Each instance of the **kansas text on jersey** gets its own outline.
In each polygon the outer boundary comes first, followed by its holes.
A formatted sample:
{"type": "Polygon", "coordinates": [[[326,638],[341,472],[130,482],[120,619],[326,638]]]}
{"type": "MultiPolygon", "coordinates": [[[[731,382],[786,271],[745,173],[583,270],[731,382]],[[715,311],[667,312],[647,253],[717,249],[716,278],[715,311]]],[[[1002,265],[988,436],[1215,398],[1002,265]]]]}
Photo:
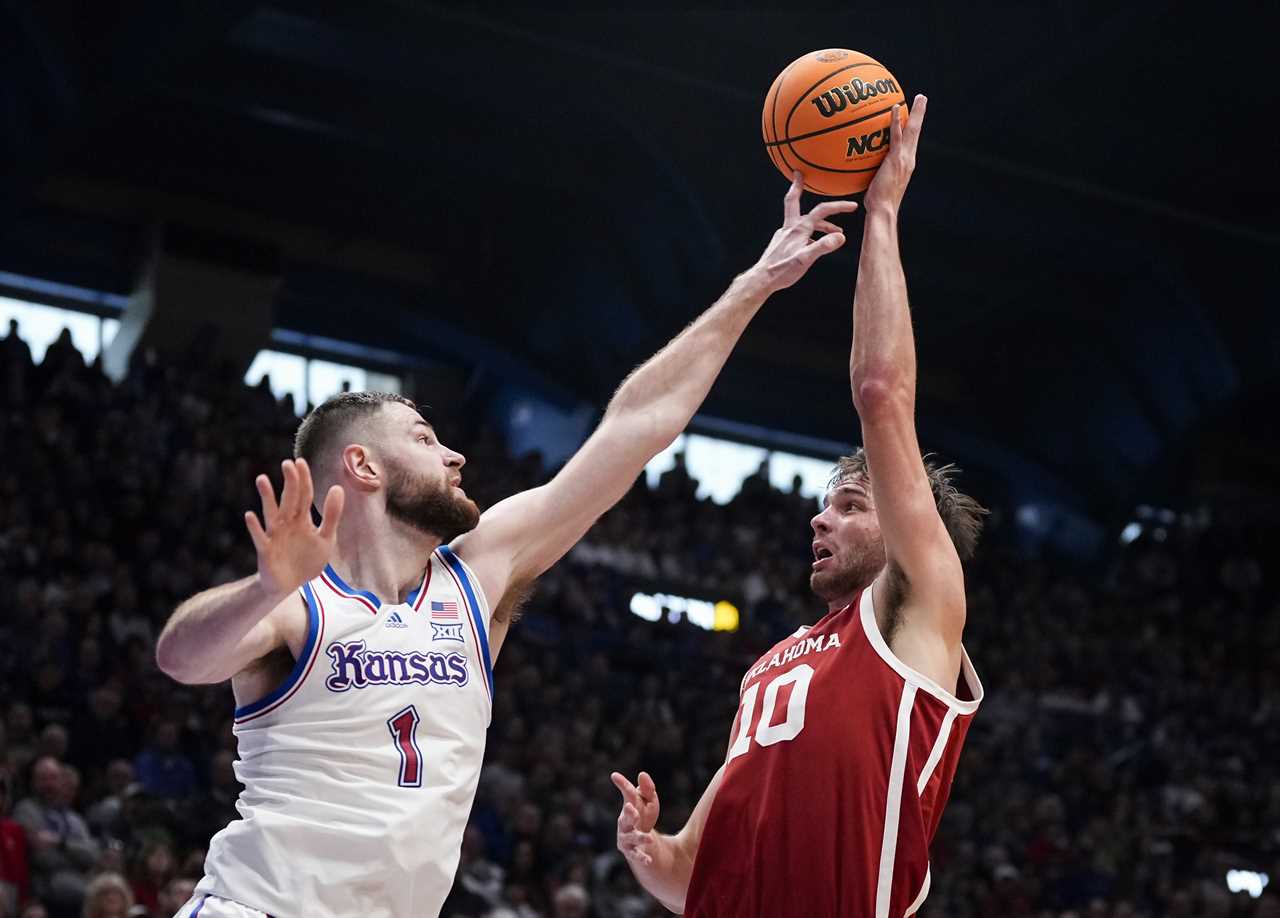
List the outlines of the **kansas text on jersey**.
{"type": "Polygon", "coordinates": [[[470,569],[445,546],[431,556],[421,584],[402,604],[384,604],[373,594],[350,587],[330,567],[301,589],[310,622],[305,647],[288,679],[271,694],[234,712],[239,758],[235,772],[245,788],[236,804],[241,816],[213,838],[198,893],[217,895],[278,916],[436,916],[453,883],[463,833],[476,789],[492,707],[492,678],[487,631],[490,608],[470,569]]]}

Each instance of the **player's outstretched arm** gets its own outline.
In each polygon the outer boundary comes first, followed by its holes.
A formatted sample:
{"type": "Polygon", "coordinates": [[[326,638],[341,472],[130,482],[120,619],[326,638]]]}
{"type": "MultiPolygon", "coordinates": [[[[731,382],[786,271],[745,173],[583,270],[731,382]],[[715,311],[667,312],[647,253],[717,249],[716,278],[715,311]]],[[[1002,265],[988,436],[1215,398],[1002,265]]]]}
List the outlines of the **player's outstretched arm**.
{"type": "Polygon", "coordinates": [[[321,526],[315,526],[310,515],[314,489],[306,460],[286,460],[282,465],[284,485],[278,504],[268,477],[260,474],[255,482],[262,502],[262,523],[252,511],[245,513],[245,523],[257,551],[258,571],[253,576],[201,592],[180,604],[166,624],[157,642],[156,658],[159,668],[177,681],[190,684],[222,682],[282,645],[305,623],[304,606],[295,591],[321,572],[334,550],[343,504],[343,490],[335,484],[326,495],[321,526]]]}
{"type": "Polygon", "coordinates": [[[853,399],[860,418],[872,492],[888,559],[888,577],[877,581],[876,603],[883,603],[882,594],[890,594],[910,612],[903,619],[911,628],[913,641],[923,634],[924,642],[912,649],[921,655],[908,662],[930,675],[958,671],[960,641],[965,619],[964,584],[959,557],[939,515],[922,460],[915,427],[916,358],[907,290],[898,244],[898,211],[915,165],[915,156],[927,105],[926,97],[918,95],[903,127],[898,106],[893,109],[891,148],[864,198],[865,224],[854,302],[854,333],[850,368],[853,399]]]}
{"type": "Polygon", "coordinates": [[[647,772],[641,772],[635,785],[616,771],[610,777],[623,796],[623,806],[618,818],[617,847],[624,856],[640,884],[665,907],[677,915],[683,913],[694,864],[704,825],[719,786],[723,772],[723,765],[711,780],[685,826],[678,834],[671,836],[654,831],[661,806],[655,786],[647,772]]]}
{"type": "Polygon", "coordinates": [[[653,357],[629,375],[612,398],[596,431],[550,483],[502,501],[487,511],[474,531],[462,537],[454,548],[476,569],[490,595],[505,593],[507,586],[531,581],[562,557],[598,518],[626,493],[648,462],[684,429],[708,392],[746,326],[772,293],[796,283],[819,258],[839,248],[846,238],[830,217],[855,210],[856,203],[844,201],[823,202],[806,214],[800,211],[801,184],[797,178],[784,200],[784,222],[756,264],[735,279],[719,300],[653,357]]]}

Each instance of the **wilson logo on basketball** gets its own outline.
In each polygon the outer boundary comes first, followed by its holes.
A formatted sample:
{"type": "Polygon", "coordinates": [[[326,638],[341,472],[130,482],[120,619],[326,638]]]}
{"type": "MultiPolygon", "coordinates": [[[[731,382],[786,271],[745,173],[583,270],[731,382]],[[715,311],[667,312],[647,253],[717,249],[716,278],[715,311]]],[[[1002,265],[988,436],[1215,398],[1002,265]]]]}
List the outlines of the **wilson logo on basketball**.
{"type": "Polygon", "coordinates": [[[829,118],[848,107],[879,95],[900,92],[893,79],[880,79],[870,83],[857,79],[852,79],[849,83],[826,91],[810,99],[822,117],[829,118]]]}
{"type": "Polygon", "coordinates": [[[848,138],[848,147],[846,153],[846,158],[880,150],[890,142],[890,127],[887,126],[881,130],[859,136],[855,135],[848,138]]]}

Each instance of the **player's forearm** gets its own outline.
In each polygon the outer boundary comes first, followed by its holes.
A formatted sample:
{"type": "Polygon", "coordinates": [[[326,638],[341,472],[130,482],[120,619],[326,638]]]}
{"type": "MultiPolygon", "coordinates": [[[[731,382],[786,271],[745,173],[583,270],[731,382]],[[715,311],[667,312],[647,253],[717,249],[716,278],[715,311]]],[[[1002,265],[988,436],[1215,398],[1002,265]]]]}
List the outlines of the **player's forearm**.
{"type": "Polygon", "coordinates": [[[693,859],[685,849],[678,836],[657,835],[657,849],[651,865],[638,864],[632,858],[628,860],[634,875],[643,888],[666,908],[677,915],[683,913],[693,867],[693,859]]]}
{"type": "Polygon", "coordinates": [[[861,415],[890,401],[905,400],[909,406],[914,400],[916,377],[916,357],[906,283],[899,252],[896,212],[882,209],[867,212],[854,301],[854,328],[850,370],[854,401],[861,415]]]}
{"type": "Polygon", "coordinates": [[[641,437],[650,454],[665,448],[686,426],[703,401],[744,330],[771,293],[766,277],[757,267],[737,276],[719,300],[662,349],[628,377],[611,400],[606,415],[615,419],[626,419],[633,435],[641,437]]]}
{"type": "Polygon", "coordinates": [[[258,574],[203,591],[180,604],[164,627],[157,642],[156,659],[159,668],[177,681],[190,684],[221,681],[229,677],[230,658],[245,637],[285,597],[269,595],[263,587],[258,574]]]}

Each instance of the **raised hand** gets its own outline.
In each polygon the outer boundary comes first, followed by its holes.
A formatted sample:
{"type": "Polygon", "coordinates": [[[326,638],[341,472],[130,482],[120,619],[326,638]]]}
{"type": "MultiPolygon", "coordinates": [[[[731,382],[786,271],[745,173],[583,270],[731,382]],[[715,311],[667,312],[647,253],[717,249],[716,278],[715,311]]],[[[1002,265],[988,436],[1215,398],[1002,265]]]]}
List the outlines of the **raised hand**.
{"type": "Polygon", "coordinates": [[[795,284],[819,258],[840,248],[846,242],[842,228],[828,220],[835,214],[854,212],[858,206],[855,202],[842,200],[822,202],[805,214],[801,213],[800,204],[803,182],[800,171],[795,171],[790,189],[784,199],[784,223],[776,232],[757,264],[764,272],[773,290],[780,290],[795,284]],[[814,233],[822,234],[815,239],[814,233]]]}
{"type": "Polygon", "coordinates": [[[618,818],[617,829],[617,848],[628,860],[646,867],[653,866],[658,835],[653,831],[659,815],[660,805],[654,782],[647,772],[640,772],[637,785],[633,785],[628,779],[615,771],[610,778],[622,794],[624,803],[618,818]]]}
{"type": "Polygon", "coordinates": [[[314,526],[310,512],[314,493],[311,475],[306,461],[300,458],[282,462],[284,484],[278,505],[271,482],[266,475],[260,475],[254,480],[261,499],[264,525],[252,511],[245,512],[245,522],[257,552],[259,578],[268,595],[283,598],[322,571],[333,553],[344,502],[344,490],[336,484],[326,494],[320,527],[314,526]]]}
{"type": "Polygon", "coordinates": [[[914,169],[919,138],[922,130],[927,104],[927,96],[918,93],[915,98],[908,117],[903,119],[903,105],[893,105],[890,123],[890,148],[865,194],[864,201],[868,213],[883,209],[896,212],[900,206],[914,169]]]}

